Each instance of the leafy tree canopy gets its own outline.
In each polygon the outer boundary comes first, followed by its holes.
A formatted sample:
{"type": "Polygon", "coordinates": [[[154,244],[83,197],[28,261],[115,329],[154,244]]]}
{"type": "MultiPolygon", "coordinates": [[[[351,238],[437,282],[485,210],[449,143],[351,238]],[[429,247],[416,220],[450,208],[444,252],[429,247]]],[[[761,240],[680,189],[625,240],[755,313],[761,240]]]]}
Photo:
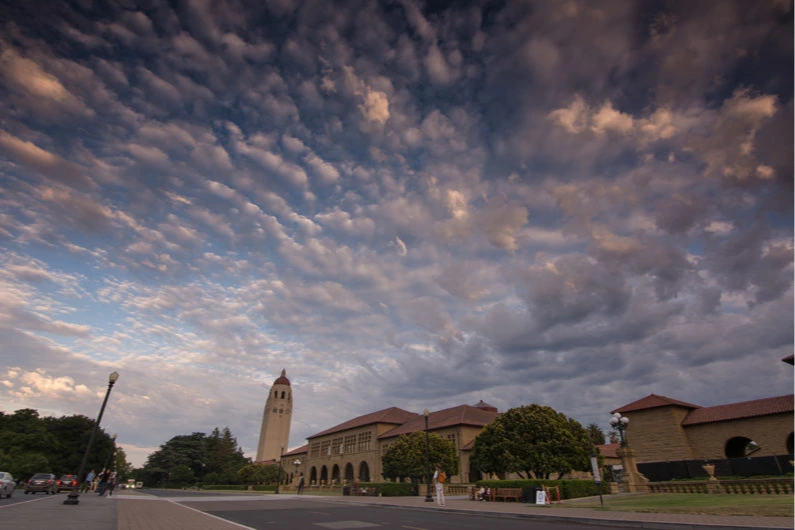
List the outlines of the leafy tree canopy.
{"type": "MultiPolygon", "coordinates": [[[[413,483],[426,483],[426,439],[424,430],[411,433],[402,435],[387,449],[382,458],[382,474],[386,479],[397,480],[411,479],[413,483]]],[[[453,443],[434,433],[430,433],[428,437],[431,474],[436,463],[438,463],[448,476],[458,475],[459,469],[459,459],[458,454],[453,443]]]]}
{"type": "MultiPolygon", "coordinates": [[[[240,468],[237,472],[237,476],[238,482],[246,484],[276,484],[279,482],[280,472],[279,466],[275,464],[261,465],[263,464],[250,464],[240,468]]],[[[283,469],[281,474],[284,475],[283,469]]]]}
{"type": "Polygon", "coordinates": [[[605,434],[597,424],[591,423],[586,427],[590,441],[591,441],[592,445],[601,445],[605,444],[605,434]]]}
{"type": "Polygon", "coordinates": [[[143,469],[146,483],[156,484],[165,482],[175,484],[174,475],[175,469],[180,479],[180,483],[194,483],[198,481],[205,481],[205,477],[209,475],[214,483],[236,483],[238,470],[251,462],[244,455],[235,438],[227,427],[222,430],[215,428],[208,437],[205,433],[195,432],[189,435],[177,435],[161,445],[159,450],[149,455],[143,469]],[[190,474],[185,472],[184,467],[190,470],[190,474]]]}
{"type": "MultiPolygon", "coordinates": [[[[17,479],[26,479],[36,473],[46,472],[58,475],[77,473],[92,431],[95,426],[95,421],[82,415],[76,415],[59,417],[40,417],[35,409],[19,409],[12,414],[0,413],[0,447],[4,448],[0,456],[0,468],[9,472],[17,479]]],[[[100,428],[97,433],[87,461],[86,473],[92,468],[98,470],[102,468],[115,447],[115,443],[109,435],[100,428]]]]}
{"type": "Polygon", "coordinates": [[[481,432],[475,440],[471,457],[471,464],[484,473],[515,473],[524,478],[550,478],[550,474],[557,473],[561,477],[572,470],[588,471],[589,467],[590,443],[587,431],[582,425],[549,407],[535,404],[511,409],[498,417],[481,432]]]}

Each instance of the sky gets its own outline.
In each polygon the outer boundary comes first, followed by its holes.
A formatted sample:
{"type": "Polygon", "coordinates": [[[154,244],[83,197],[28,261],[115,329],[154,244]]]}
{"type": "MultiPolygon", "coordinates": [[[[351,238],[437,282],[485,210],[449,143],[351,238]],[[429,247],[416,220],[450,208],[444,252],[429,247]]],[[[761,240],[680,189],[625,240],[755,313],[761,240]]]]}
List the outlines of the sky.
{"type": "Polygon", "coordinates": [[[268,0],[28,1],[0,6],[0,412],[34,407],[42,416],[97,415],[112,371],[120,373],[101,423],[137,466],[173,436],[229,427],[247,456],[254,457],[267,390],[284,368],[295,392],[290,448],[299,447],[309,436],[356,416],[393,406],[417,412],[485,401],[501,410],[537,403],[608,431],[609,411],[653,393],[708,406],[793,393],[793,369],[780,359],[793,353],[793,13],[791,1],[420,2],[413,0],[359,2],[268,0]]]}

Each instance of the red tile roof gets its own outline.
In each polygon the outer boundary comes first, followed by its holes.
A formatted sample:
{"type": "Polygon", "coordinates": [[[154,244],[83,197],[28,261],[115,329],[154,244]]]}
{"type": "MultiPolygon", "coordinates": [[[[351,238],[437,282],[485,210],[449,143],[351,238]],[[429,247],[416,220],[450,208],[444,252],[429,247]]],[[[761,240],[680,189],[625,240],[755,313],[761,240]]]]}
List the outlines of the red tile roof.
{"type": "Polygon", "coordinates": [[[293,456],[297,455],[306,454],[308,451],[308,444],[305,444],[305,445],[287,452],[282,456],[293,456]]]}
{"type": "Polygon", "coordinates": [[[275,380],[273,384],[276,385],[283,385],[290,386],[290,382],[288,378],[286,378],[286,371],[287,370],[283,369],[280,376],[275,380]]]}
{"type": "Polygon", "coordinates": [[[789,395],[780,396],[736,403],[716,406],[699,408],[690,412],[682,425],[692,425],[732,420],[793,412],[794,395],[789,395]]]}
{"type": "MultiPolygon", "coordinates": [[[[499,414],[496,410],[492,410],[466,405],[458,406],[430,413],[428,419],[428,427],[431,431],[458,425],[466,425],[482,427],[494,420],[499,414]]],[[[379,439],[386,439],[413,432],[425,430],[425,419],[423,415],[417,415],[401,425],[379,436],[379,439]]]]}
{"type": "Polygon", "coordinates": [[[387,424],[401,425],[413,418],[420,416],[414,413],[395,407],[385,409],[357,417],[348,421],[308,437],[307,439],[311,439],[343,431],[363,427],[367,425],[382,423],[387,424]]]}
{"type": "Polygon", "coordinates": [[[597,445],[596,448],[603,457],[610,458],[619,458],[616,452],[620,445],[619,443],[612,443],[610,444],[597,445]]]}
{"type": "Polygon", "coordinates": [[[679,406],[692,409],[696,409],[700,408],[699,406],[680,401],[664,396],[660,396],[653,394],[640,399],[629,404],[623,406],[611,412],[612,413],[618,412],[622,414],[628,412],[666,406],[679,406]]]}

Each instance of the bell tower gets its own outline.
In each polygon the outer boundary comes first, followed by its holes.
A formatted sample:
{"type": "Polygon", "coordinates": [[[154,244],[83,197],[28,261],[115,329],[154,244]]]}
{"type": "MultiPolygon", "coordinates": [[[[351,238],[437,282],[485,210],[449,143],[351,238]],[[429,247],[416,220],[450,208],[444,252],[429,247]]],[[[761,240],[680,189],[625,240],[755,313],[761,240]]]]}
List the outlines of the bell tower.
{"type": "Polygon", "coordinates": [[[264,409],[256,457],[255,461],[280,460],[282,451],[288,451],[288,447],[293,405],[290,381],[286,377],[286,371],[283,369],[279,378],[275,380],[269,392],[264,409]]]}

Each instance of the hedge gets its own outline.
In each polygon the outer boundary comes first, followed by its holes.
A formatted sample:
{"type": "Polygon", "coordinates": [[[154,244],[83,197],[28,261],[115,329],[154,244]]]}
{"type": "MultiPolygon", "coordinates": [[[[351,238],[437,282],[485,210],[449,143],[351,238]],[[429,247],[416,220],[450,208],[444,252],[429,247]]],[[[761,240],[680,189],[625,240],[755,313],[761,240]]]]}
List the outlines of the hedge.
{"type": "Polygon", "coordinates": [[[211,490],[226,490],[239,491],[243,491],[247,490],[247,485],[202,485],[202,489],[211,490]]]}
{"type": "Polygon", "coordinates": [[[357,485],[358,488],[375,488],[378,493],[385,497],[412,496],[417,496],[419,493],[419,484],[391,482],[381,482],[377,483],[373,482],[359,482],[357,485]]]}
{"type": "MultiPolygon", "coordinates": [[[[595,482],[587,480],[550,480],[527,479],[523,480],[481,480],[476,482],[476,486],[481,486],[493,488],[522,488],[522,494],[519,501],[533,503],[535,502],[535,492],[537,487],[545,486],[554,490],[555,486],[559,486],[560,492],[561,500],[593,496],[599,495],[599,487],[595,482]]],[[[602,486],[602,494],[608,493],[610,489],[602,486]]]]}

